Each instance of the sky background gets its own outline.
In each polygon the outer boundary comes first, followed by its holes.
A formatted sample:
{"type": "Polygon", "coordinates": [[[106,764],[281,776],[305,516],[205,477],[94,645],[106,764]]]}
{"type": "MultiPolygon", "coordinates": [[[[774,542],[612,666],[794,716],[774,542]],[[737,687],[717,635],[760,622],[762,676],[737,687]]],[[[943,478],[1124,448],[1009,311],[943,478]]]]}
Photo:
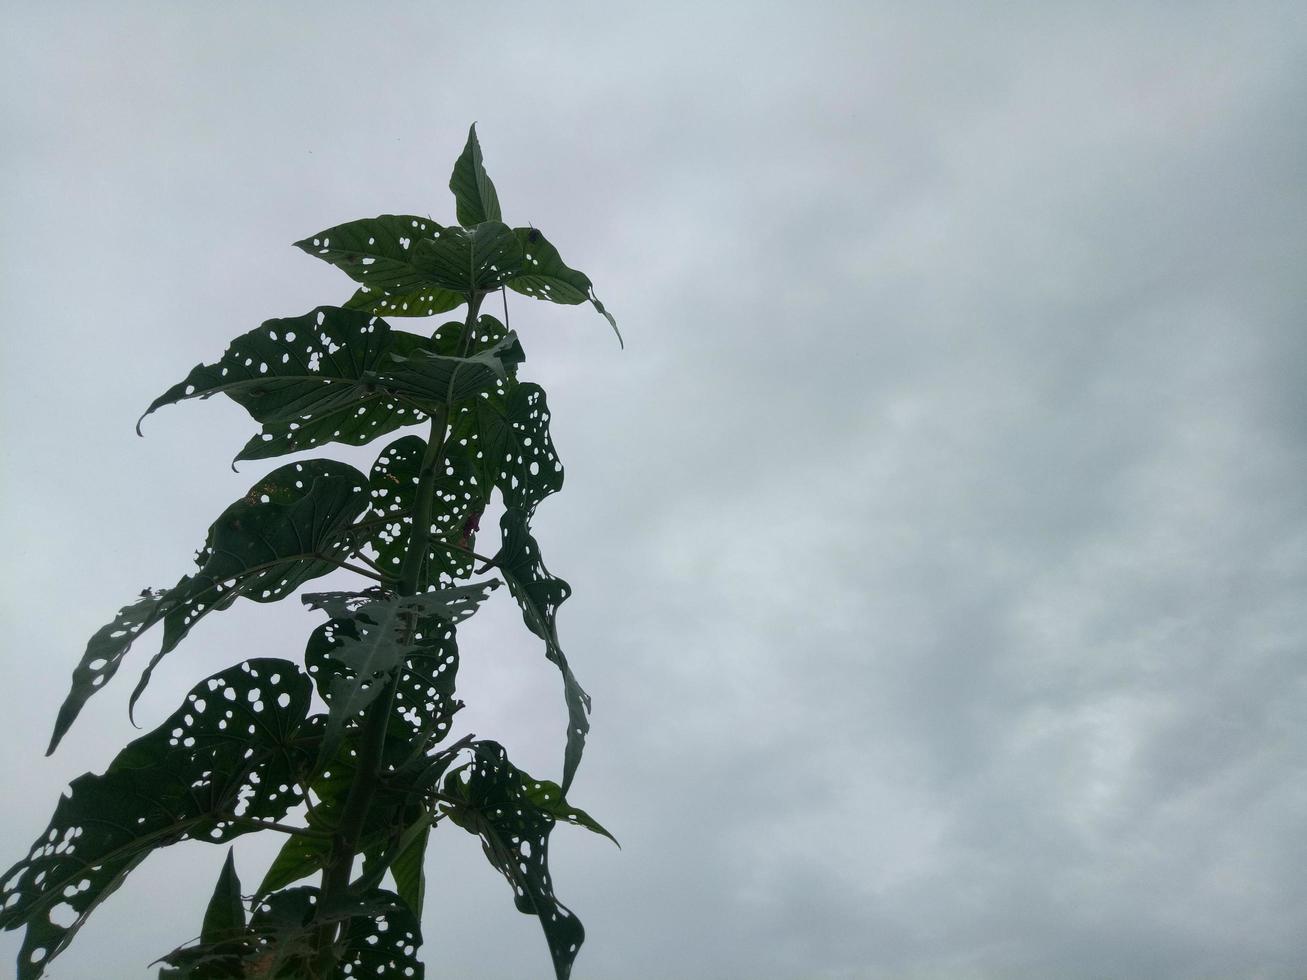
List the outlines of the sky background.
{"type": "MultiPolygon", "coordinates": [[[[621,321],[626,352],[594,311],[509,299],[529,359],[522,374],[546,386],[568,482],[534,522],[548,565],[576,589],[559,616],[564,648],[594,700],[591,739],[571,796],[615,832],[625,849],[565,826],[552,839],[556,888],[589,930],[574,978],[1294,978],[1307,972],[1307,182],[1307,8],[1299,3],[733,3],[35,4],[7,1],[0,33],[0,289],[5,651],[0,661],[1,865],[21,858],[71,777],[104,767],[127,738],[126,697],[158,638],[142,642],[49,761],[41,753],[85,639],[142,588],[176,581],[216,515],[278,461],[227,468],[252,426],[231,402],[186,403],[131,426],[150,399],[260,321],[346,300],[349,281],[288,244],[341,221],[399,211],[453,221],[448,174],[474,119],[509,222],[543,228],[621,321]]],[[[500,739],[524,769],[558,778],[564,719],[558,676],[502,591],[462,632],[460,730],[500,739]]],[[[548,974],[545,941],[468,835],[452,827],[434,835],[424,929],[429,976],[507,980],[548,974]]],[[[96,914],[48,975],[61,980],[147,977],[147,962],[194,935],[224,851],[192,843],[154,855],[96,914]]],[[[159,671],[138,716],[155,725],[199,679],[247,655],[297,657],[317,617],[293,603],[240,605],[204,621],[159,671]]],[[[248,887],[280,841],[245,838],[236,857],[248,887]]],[[[337,455],[366,467],[385,443],[337,455]]]]}

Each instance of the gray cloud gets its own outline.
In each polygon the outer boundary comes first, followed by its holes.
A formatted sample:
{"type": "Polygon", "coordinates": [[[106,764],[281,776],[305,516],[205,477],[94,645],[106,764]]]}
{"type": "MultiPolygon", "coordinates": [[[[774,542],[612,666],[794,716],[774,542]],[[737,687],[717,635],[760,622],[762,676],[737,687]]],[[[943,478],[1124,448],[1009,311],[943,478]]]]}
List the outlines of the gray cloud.
{"type": "MultiPolygon", "coordinates": [[[[560,894],[587,922],[578,978],[1295,977],[1302,969],[1307,683],[1307,505],[1303,399],[1307,22],[1293,4],[927,6],[679,4],[651,8],[429,5],[197,8],[142,4],[10,9],[2,53],[4,331],[6,610],[11,653],[0,661],[0,758],[15,788],[0,805],[12,858],[41,828],[65,780],[104,763],[127,736],[121,689],[95,699],[56,758],[38,759],[67,675],[85,639],[130,593],[178,574],[209,520],[262,470],[225,471],[248,428],[234,406],[187,405],[150,418],[143,443],[129,423],[156,392],[259,320],[345,299],[344,283],[284,244],[339,220],[402,209],[447,216],[446,174],[474,117],[507,214],[545,228],[620,318],[630,349],[620,354],[595,315],[513,302],[532,377],[547,386],[568,486],[537,518],[547,563],[577,589],[560,618],[573,666],[595,698],[594,729],[574,797],[621,837],[625,850],[560,830],[553,855],[560,894]],[[456,41],[445,13],[482,26],[456,41]]],[[[557,773],[563,717],[556,678],[503,598],[464,630],[464,728],[501,737],[526,768],[557,773]]],[[[424,926],[432,972],[483,979],[539,975],[545,947],[471,841],[440,834],[432,860],[433,896],[424,926]]],[[[222,855],[190,844],[153,859],[95,915],[55,976],[144,976],[143,963],[191,935],[222,855]]],[[[247,606],[208,621],[164,667],[142,708],[158,719],[194,681],[242,654],[294,655],[307,630],[300,610],[247,606]]],[[[239,845],[250,878],[270,846],[239,845]]]]}

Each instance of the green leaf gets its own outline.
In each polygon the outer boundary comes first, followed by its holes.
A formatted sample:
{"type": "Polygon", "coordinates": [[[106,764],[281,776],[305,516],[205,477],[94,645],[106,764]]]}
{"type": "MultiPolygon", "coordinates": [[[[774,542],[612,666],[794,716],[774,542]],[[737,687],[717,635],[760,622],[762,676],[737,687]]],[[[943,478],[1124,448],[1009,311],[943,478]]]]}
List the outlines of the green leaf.
{"type": "Polygon", "coordinates": [[[573,825],[583,827],[607,838],[620,848],[620,844],[613,835],[584,811],[568,804],[560,787],[555,783],[545,780],[533,780],[524,774],[526,795],[534,806],[558,820],[564,820],[573,825]]]}
{"type": "Polygon", "coordinates": [[[451,801],[447,811],[454,822],[479,837],[488,860],[506,878],[513,889],[517,910],[538,917],[544,930],[558,980],[567,980],[585,932],[578,918],[554,896],[548,865],[548,840],[556,818],[533,803],[526,787],[533,780],[510,763],[502,746],[492,741],[475,742],[473,762],[451,772],[444,781],[443,792],[451,801]]]}
{"type": "Polygon", "coordinates": [[[420,349],[406,357],[398,357],[380,380],[391,391],[437,404],[453,405],[507,380],[510,368],[525,361],[525,356],[515,333],[510,333],[491,348],[465,357],[439,355],[420,349]]]}
{"type": "Polygon", "coordinates": [[[589,300],[610,324],[619,340],[619,344],[624,345],[616,321],[594,294],[592,281],[585,274],[566,266],[556,248],[535,228],[518,228],[513,231],[522,248],[523,259],[520,270],[505,281],[507,287],[530,297],[566,305],[576,305],[589,300]]]}
{"type": "MultiPolygon", "coordinates": [[[[433,487],[435,500],[427,554],[419,569],[418,588],[424,590],[432,585],[447,586],[471,574],[474,559],[466,552],[474,547],[479,518],[486,506],[489,490],[478,483],[468,449],[451,440],[447,443],[433,487]]],[[[373,510],[391,519],[379,526],[369,539],[380,567],[397,573],[408,549],[422,463],[427,447],[425,439],[408,435],[390,444],[379,456],[371,471],[370,482],[373,510]]]]}
{"type": "Polygon", "coordinates": [[[465,148],[455,165],[449,184],[456,200],[456,214],[460,225],[470,228],[486,221],[501,221],[502,217],[497,192],[484,167],[474,123],[470,128],[465,148]]]}
{"type": "Polygon", "coordinates": [[[521,271],[523,260],[522,248],[513,231],[499,221],[486,221],[469,230],[456,227],[446,228],[434,233],[432,238],[424,239],[415,245],[415,258],[433,284],[465,295],[477,291],[493,290],[521,271]]]}
{"type": "Polygon", "coordinates": [[[353,637],[341,632],[339,644],[331,656],[345,669],[332,680],[327,697],[329,711],[319,757],[324,764],[334,757],[343,737],[347,720],[355,718],[375,700],[390,676],[414,647],[418,619],[433,616],[454,624],[468,617],[498,584],[496,579],[480,583],[407,597],[376,591],[360,593],[316,593],[303,596],[303,601],[312,608],[326,611],[333,620],[351,620],[355,628],[353,637]]]}
{"type": "Polygon", "coordinates": [[[235,339],[216,363],[197,365],[187,377],[153,401],[141,418],[162,406],[223,393],[244,407],[264,428],[244,446],[237,460],[266,458],[304,450],[329,442],[360,445],[397,428],[426,420],[419,406],[405,403],[379,383],[378,375],[393,366],[395,357],[411,358],[425,347],[426,338],[393,329],[382,319],[367,313],[321,306],[304,316],[271,320],[235,339]]]}
{"type": "Polygon", "coordinates": [[[430,294],[430,313],[445,312],[464,303],[463,295],[433,289],[437,284],[430,277],[422,264],[416,261],[418,243],[445,230],[431,219],[417,216],[384,214],[373,218],[356,220],[335,226],[294,244],[308,254],[334,265],[375,293],[398,296],[422,292],[430,294]]]}
{"type": "Polygon", "coordinates": [[[541,500],[560,489],[563,482],[563,467],[550,437],[548,425],[550,417],[544,390],[533,382],[512,385],[505,395],[478,398],[462,408],[452,421],[451,439],[474,447],[473,455],[477,481],[481,487],[498,486],[508,507],[532,513],[541,500]]]}
{"type": "Polygon", "coordinates": [[[199,619],[213,611],[227,608],[241,595],[263,603],[279,600],[309,580],[331,572],[352,546],[347,531],[367,505],[366,478],[351,466],[330,460],[312,460],[282,466],[254,485],[245,497],[229,506],[210,528],[205,544],[195,560],[200,569],[164,593],[148,592],[93,636],[74,674],[70,691],[61,707],[48,751],[52,753],[88,699],[114,675],[133,643],[148,626],[164,621],[163,645],[145,671],[130,701],[134,706],[160,659],[174,649],[199,619]]]}
{"type": "Polygon", "coordinates": [[[258,903],[248,928],[236,943],[205,944],[176,950],[162,958],[170,967],[160,972],[160,980],[298,980],[319,975],[315,966],[317,932],[321,925],[346,922],[345,934],[339,945],[339,959],[332,978],[372,977],[421,980],[425,971],[416,954],[422,940],[418,919],[394,893],[375,889],[349,898],[343,905],[331,910],[318,909],[319,894],[317,888],[299,887],[271,894],[258,903]]]}
{"type": "Polygon", "coordinates": [[[241,885],[234,866],[234,849],[229,848],[222,872],[204,915],[200,939],[207,943],[215,943],[229,939],[234,934],[245,929],[246,923],[245,909],[241,897],[241,885]]]}
{"type": "Polygon", "coordinates": [[[546,643],[546,657],[560,669],[564,683],[564,693],[568,716],[568,724],[561,793],[566,794],[580,761],[589,727],[588,713],[592,701],[576,680],[558,641],[556,621],[557,609],[571,594],[570,586],[565,581],[550,574],[543,563],[538,545],[529,530],[527,513],[510,509],[501,518],[502,547],[493,560],[518,603],[526,626],[546,643]]]}
{"type": "Polygon", "coordinates": [[[395,882],[397,893],[417,917],[421,916],[425,890],[424,860],[430,832],[430,822],[429,817],[423,820],[421,824],[402,847],[390,866],[390,870],[395,882]]]}
{"type": "Polygon", "coordinates": [[[33,845],[27,858],[12,867],[0,882],[2,928],[28,927],[17,968],[20,980],[39,978],[48,962],[65,947],[93,909],[154,849],[192,838],[220,844],[251,830],[235,816],[278,821],[299,799],[298,783],[309,760],[295,742],[309,706],[311,687],[308,677],[289,661],[257,658],[216,674],[195,687],[178,710],[157,729],[127,745],[103,775],[86,774],[72,781],[69,792],[59,801],[49,827],[33,845]]]}
{"type": "Polygon", "coordinates": [[[345,309],[362,311],[394,317],[424,317],[442,313],[455,308],[464,302],[464,297],[458,293],[434,286],[426,286],[404,292],[386,293],[374,287],[362,286],[342,305],[345,309]]]}

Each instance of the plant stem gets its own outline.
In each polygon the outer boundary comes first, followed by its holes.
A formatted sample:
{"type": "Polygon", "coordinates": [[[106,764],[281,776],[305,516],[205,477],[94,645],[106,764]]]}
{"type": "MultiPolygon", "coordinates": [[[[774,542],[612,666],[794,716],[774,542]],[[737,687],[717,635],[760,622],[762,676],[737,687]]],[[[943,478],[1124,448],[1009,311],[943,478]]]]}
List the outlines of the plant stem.
{"type": "MultiPolygon", "coordinates": [[[[397,677],[393,675],[365,712],[354,780],[347,795],[323,873],[317,908],[320,915],[327,915],[348,894],[355,857],[367,816],[381,779],[386,731],[393,707],[397,677]]],[[[440,472],[448,430],[449,406],[441,406],[431,418],[431,431],[420,469],[408,546],[401,564],[396,591],[401,597],[418,594],[421,570],[429,548],[435,480],[440,472]]],[[[328,980],[337,963],[336,938],[341,924],[327,921],[318,930],[316,973],[318,980],[328,980]]],[[[474,292],[468,295],[468,310],[461,340],[465,342],[474,331],[482,295],[474,292]]]]}

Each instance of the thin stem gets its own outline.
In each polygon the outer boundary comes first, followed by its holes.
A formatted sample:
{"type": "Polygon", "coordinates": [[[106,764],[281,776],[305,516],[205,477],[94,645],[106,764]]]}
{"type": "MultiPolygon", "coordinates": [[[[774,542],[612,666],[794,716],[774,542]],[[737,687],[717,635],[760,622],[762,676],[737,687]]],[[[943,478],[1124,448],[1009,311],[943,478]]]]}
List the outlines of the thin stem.
{"type": "MultiPolygon", "coordinates": [[[[378,696],[365,711],[354,779],[349,789],[333,839],[331,851],[323,870],[318,909],[324,916],[336,907],[349,891],[354,862],[368,813],[382,777],[385,736],[393,706],[397,677],[391,676],[378,696]]],[[[432,510],[435,498],[434,485],[441,467],[448,430],[448,406],[441,406],[432,417],[431,432],[419,472],[410,536],[395,588],[400,597],[418,595],[421,570],[430,545],[432,510]]],[[[336,942],[339,924],[329,920],[318,928],[316,971],[319,980],[331,977],[337,962],[336,942]]],[[[474,330],[482,294],[474,292],[467,295],[468,311],[462,339],[463,344],[474,330]]]]}

